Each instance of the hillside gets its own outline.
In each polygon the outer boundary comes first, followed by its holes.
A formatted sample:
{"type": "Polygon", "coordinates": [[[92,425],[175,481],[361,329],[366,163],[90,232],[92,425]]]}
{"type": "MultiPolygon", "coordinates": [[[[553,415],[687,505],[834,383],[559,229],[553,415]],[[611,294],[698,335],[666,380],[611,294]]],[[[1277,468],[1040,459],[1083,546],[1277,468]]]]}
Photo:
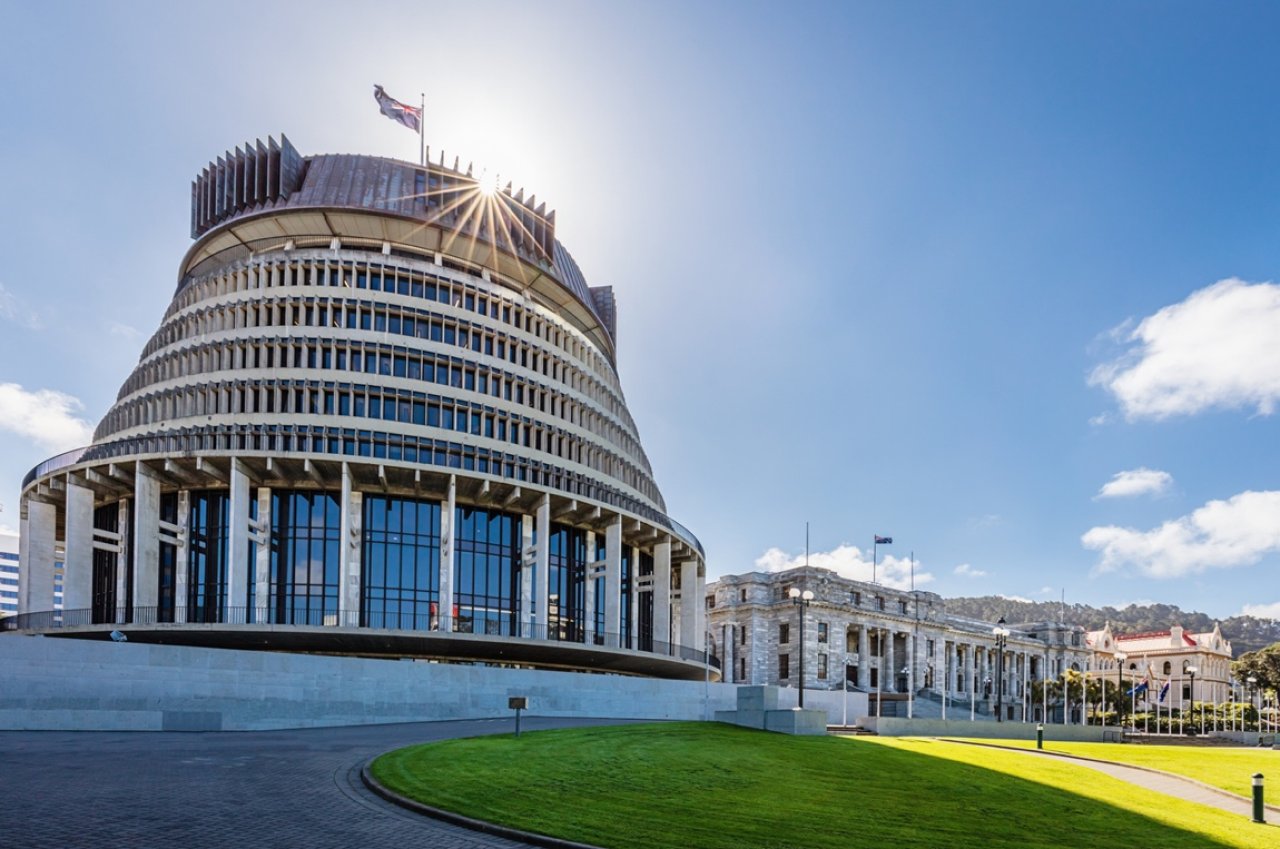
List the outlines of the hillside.
{"type": "MultiPolygon", "coordinates": [[[[1099,608],[1081,604],[1068,604],[1063,607],[1057,602],[1030,602],[1016,601],[996,596],[982,596],[946,599],[947,612],[994,622],[1002,615],[1010,623],[1065,619],[1068,623],[1080,625],[1091,630],[1102,628],[1107,621],[1111,621],[1113,630],[1125,632],[1160,631],[1176,624],[1195,632],[1212,630],[1215,619],[1203,613],[1185,611],[1175,605],[1162,604],[1134,605],[1119,609],[1110,606],[1099,608]]],[[[1280,642],[1280,620],[1265,619],[1249,616],[1235,616],[1220,621],[1223,633],[1231,642],[1235,656],[1280,642]]]]}

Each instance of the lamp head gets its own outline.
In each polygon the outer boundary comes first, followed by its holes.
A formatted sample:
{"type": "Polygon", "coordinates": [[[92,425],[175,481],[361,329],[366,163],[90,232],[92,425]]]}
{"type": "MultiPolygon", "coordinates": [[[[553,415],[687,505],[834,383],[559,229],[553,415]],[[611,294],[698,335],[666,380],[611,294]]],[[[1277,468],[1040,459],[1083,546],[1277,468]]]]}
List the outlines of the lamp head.
{"type": "Polygon", "coordinates": [[[1127,658],[1127,654],[1124,652],[1116,652],[1115,657],[1118,662],[1123,663],[1127,658]]]}
{"type": "Polygon", "coordinates": [[[788,592],[789,598],[796,599],[800,597],[801,593],[800,589],[796,587],[791,587],[788,592]]]}
{"type": "Polygon", "coordinates": [[[1185,668],[1187,673],[1192,676],[1196,675],[1199,670],[1196,666],[1189,666],[1185,668]]]}
{"type": "Polygon", "coordinates": [[[810,601],[815,598],[815,594],[810,590],[806,590],[800,595],[804,601],[810,601]]]}

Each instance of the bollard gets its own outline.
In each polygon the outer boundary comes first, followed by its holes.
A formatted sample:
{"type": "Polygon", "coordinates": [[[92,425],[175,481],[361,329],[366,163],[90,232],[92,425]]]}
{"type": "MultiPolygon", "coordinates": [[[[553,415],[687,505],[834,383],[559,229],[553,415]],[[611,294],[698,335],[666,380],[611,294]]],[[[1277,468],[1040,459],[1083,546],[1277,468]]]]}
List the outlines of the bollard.
{"type": "Polygon", "coordinates": [[[1262,773],[1257,773],[1252,776],[1253,823],[1265,823],[1264,812],[1264,790],[1263,783],[1264,777],[1262,773]]]}
{"type": "Polygon", "coordinates": [[[1044,727],[1043,723],[1038,723],[1036,731],[1037,732],[1036,741],[1038,750],[1043,750],[1044,727]]]}

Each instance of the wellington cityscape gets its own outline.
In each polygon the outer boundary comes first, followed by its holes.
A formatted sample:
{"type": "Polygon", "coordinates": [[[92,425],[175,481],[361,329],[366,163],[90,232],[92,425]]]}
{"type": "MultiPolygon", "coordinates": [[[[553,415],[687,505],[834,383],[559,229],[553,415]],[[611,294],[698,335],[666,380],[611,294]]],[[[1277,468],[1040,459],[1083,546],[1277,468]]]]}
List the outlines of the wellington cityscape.
{"type": "Polygon", "coordinates": [[[1061,847],[1138,840],[1168,847],[1280,847],[1280,461],[1274,449],[1280,393],[1276,100],[1267,50],[1280,10],[1257,4],[766,3],[425,3],[112,6],[6,4],[0,63],[9,73],[0,161],[0,347],[0,734],[9,804],[0,844],[22,846],[573,847],[1061,847]]]}

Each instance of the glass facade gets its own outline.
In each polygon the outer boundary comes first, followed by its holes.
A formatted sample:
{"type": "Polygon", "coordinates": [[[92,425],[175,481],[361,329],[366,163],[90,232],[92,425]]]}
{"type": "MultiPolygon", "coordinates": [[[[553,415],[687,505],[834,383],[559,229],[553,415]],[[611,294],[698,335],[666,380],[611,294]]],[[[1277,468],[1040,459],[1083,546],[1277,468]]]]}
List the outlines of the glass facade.
{"type": "MultiPolygon", "coordinates": [[[[593,595],[595,602],[593,629],[596,644],[603,644],[605,631],[605,580],[602,574],[593,580],[593,595]]],[[[607,551],[604,534],[595,534],[595,551],[592,558],[593,562],[602,562],[606,561],[607,551]]]]}
{"type": "MultiPolygon", "coordinates": [[[[176,590],[177,564],[177,545],[161,540],[158,551],[157,621],[170,623],[174,621],[176,590]]],[[[161,494],[159,505],[159,517],[161,521],[176,525],[178,521],[178,493],[161,494]]]]}
{"type": "MultiPolygon", "coordinates": [[[[128,607],[128,600],[117,598],[117,569],[119,557],[118,553],[95,547],[92,554],[92,585],[91,612],[92,622],[96,623],[117,621],[117,605],[128,607]]],[[[114,533],[118,531],[119,523],[120,504],[118,502],[96,508],[93,513],[93,526],[95,530],[104,530],[114,533]]]]}
{"type": "Polygon", "coordinates": [[[581,642],[584,638],[586,550],[586,533],[582,530],[554,523],[549,539],[548,610],[548,639],[581,642]]]}
{"type": "Polygon", "coordinates": [[[340,510],[338,496],[332,492],[278,491],[272,494],[271,574],[269,603],[275,623],[319,625],[337,624],[339,578],[340,510]]]}
{"type": "MultiPolygon", "coordinates": [[[[653,651],[654,635],[653,608],[653,592],[642,592],[637,594],[637,603],[639,607],[637,620],[637,648],[646,651],[653,651]]],[[[639,558],[639,577],[652,576],[654,569],[653,558],[650,553],[641,551],[639,558]]]]}
{"type": "Polygon", "coordinates": [[[521,516],[471,507],[457,507],[455,519],[455,578],[454,582],[456,630],[462,632],[502,635],[518,634],[519,606],[521,516]]]}
{"type": "Polygon", "coordinates": [[[621,555],[620,594],[620,625],[621,629],[620,646],[626,648],[633,648],[632,605],[632,546],[623,545],[621,555]]]}
{"type": "Polygon", "coordinates": [[[440,502],[365,495],[363,512],[364,541],[362,559],[361,625],[367,627],[418,630],[430,630],[438,627],[440,544],[439,534],[441,511],[440,502]]]}
{"type": "Polygon", "coordinates": [[[227,583],[227,546],[229,518],[229,494],[225,491],[193,491],[190,495],[190,509],[188,555],[188,580],[187,619],[191,622],[216,622],[223,621],[227,583]]]}

